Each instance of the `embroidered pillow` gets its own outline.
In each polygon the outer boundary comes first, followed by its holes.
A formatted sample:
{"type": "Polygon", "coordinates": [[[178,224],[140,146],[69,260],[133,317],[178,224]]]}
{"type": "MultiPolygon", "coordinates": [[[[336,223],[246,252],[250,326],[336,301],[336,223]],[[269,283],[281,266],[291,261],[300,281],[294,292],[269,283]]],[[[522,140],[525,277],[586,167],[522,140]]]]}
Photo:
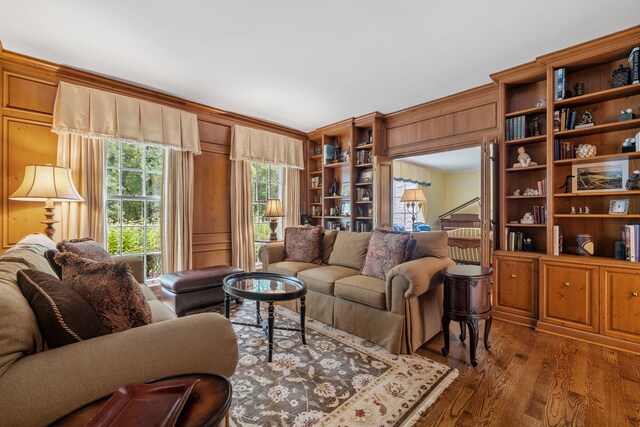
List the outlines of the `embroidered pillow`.
{"type": "Polygon", "coordinates": [[[24,269],[17,272],[18,284],[35,315],[41,332],[49,348],[55,348],[110,333],[109,329],[103,324],[91,306],[72,288],[63,284],[57,277],[36,270],[24,269]]]}
{"type": "Polygon", "coordinates": [[[95,261],[112,262],[112,258],[103,247],[90,238],[85,238],[81,239],[65,240],[58,243],[57,248],[60,252],[68,251],[85,258],[95,261]]]}
{"type": "Polygon", "coordinates": [[[360,274],[385,280],[388,272],[395,266],[404,262],[412,257],[412,248],[415,249],[415,244],[412,233],[388,231],[377,229],[372,232],[367,252],[366,259],[360,274]]]}
{"type": "Polygon", "coordinates": [[[298,227],[287,227],[285,230],[285,236],[284,240],[285,248],[285,261],[293,261],[320,264],[322,260],[322,245],[323,231],[322,227],[316,226],[302,226],[298,227]]]}
{"type": "Polygon", "coordinates": [[[62,266],[62,279],[64,283],[74,288],[93,308],[104,325],[112,332],[117,332],[151,323],[151,310],[139,285],[133,276],[127,264],[122,262],[98,262],[87,259],[70,252],[61,252],[55,256],[54,260],[62,266]]]}

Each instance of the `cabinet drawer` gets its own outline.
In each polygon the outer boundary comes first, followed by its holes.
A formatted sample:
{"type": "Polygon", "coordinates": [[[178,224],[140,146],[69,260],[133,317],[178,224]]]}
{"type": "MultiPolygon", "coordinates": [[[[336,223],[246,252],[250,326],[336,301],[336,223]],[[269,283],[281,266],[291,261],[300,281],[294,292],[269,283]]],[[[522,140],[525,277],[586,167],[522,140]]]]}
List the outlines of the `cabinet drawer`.
{"type": "Polygon", "coordinates": [[[495,310],[516,314],[532,318],[537,318],[537,308],[538,293],[537,290],[537,259],[506,257],[501,256],[494,259],[494,298],[493,305],[495,310]]]}
{"type": "Polygon", "coordinates": [[[640,270],[626,269],[611,267],[601,267],[600,282],[602,289],[601,312],[601,333],[608,336],[636,342],[640,342],[640,270]]]}
{"type": "Polygon", "coordinates": [[[548,322],[592,332],[598,332],[597,305],[597,273],[598,267],[542,261],[541,265],[542,283],[541,319],[548,322]]]}

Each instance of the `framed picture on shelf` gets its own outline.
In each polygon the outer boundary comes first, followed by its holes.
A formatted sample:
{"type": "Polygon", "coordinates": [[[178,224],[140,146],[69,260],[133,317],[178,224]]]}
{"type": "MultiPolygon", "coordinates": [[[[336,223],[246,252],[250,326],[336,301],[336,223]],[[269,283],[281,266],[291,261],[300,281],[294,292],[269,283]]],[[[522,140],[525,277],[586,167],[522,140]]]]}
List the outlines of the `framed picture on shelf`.
{"type": "Polygon", "coordinates": [[[341,188],[340,195],[343,196],[350,196],[350,182],[344,182],[341,184],[341,188]]]}
{"type": "Polygon", "coordinates": [[[359,178],[359,182],[372,182],[373,180],[373,170],[372,168],[368,168],[361,171],[359,178]]]}
{"type": "Polygon", "coordinates": [[[629,199],[614,199],[610,201],[609,212],[609,214],[628,214],[629,204],[629,199]]]}
{"type": "Polygon", "coordinates": [[[349,201],[344,201],[340,202],[340,214],[343,216],[350,216],[351,214],[351,205],[349,201]]]}
{"type": "Polygon", "coordinates": [[[575,192],[615,191],[621,191],[625,190],[625,184],[627,180],[629,167],[628,160],[621,160],[619,161],[614,161],[583,164],[574,164],[572,168],[573,181],[572,186],[575,192]]]}

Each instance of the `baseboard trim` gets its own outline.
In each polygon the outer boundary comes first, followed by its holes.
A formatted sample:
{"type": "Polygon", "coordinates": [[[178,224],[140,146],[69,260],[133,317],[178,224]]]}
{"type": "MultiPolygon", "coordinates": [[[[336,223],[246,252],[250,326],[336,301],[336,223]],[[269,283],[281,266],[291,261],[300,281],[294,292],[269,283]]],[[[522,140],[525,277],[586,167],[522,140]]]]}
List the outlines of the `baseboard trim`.
{"type": "Polygon", "coordinates": [[[535,329],[538,332],[547,333],[598,345],[603,347],[640,355],[640,344],[622,340],[601,335],[572,329],[561,326],[538,321],[537,326],[535,329]]]}

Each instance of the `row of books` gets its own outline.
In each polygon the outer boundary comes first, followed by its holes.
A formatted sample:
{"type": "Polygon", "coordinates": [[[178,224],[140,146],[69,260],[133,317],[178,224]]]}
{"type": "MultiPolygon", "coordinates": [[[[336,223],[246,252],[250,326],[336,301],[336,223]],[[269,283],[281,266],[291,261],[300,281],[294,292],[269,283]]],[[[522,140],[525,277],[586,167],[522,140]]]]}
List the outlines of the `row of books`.
{"type": "Polygon", "coordinates": [[[546,224],[547,222],[547,206],[545,205],[534,205],[533,208],[534,223],[537,224],[546,224]]]}
{"type": "Polygon", "coordinates": [[[559,68],[554,71],[554,89],[555,87],[554,96],[555,101],[563,100],[565,97],[566,73],[566,68],[559,68]]]}
{"type": "Polygon", "coordinates": [[[506,119],[506,141],[519,139],[526,138],[528,133],[527,130],[527,120],[525,115],[515,117],[506,119]]]}
{"type": "Polygon", "coordinates": [[[361,232],[367,232],[372,231],[372,225],[370,222],[362,221],[356,221],[356,230],[354,231],[361,232]]]}
{"type": "Polygon", "coordinates": [[[634,47],[631,52],[628,59],[629,65],[631,72],[631,83],[634,84],[640,83],[640,47],[634,47]]]}
{"type": "Polygon", "coordinates": [[[356,153],[356,164],[359,165],[372,163],[372,150],[357,150],[356,153]]]}
{"type": "Polygon", "coordinates": [[[539,194],[539,195],[543,196],[547,194],[546,181],[546,179],[542,179],[542,180],[537,181],[537,187],[539,194]]]}
{"type": "Polygon", "coordinates": [[[554,122],[553,128],[554,132],[561,131],[570,130],[578,128],[586,127],[595,125],[592,123],[588,123],[576,125],[576,119],[577,115],[576,111],[569,108],[562,108],[562,109],[554,111],[554,122]]]}
{"type": "Polygon", "coordinates": [[[633,262],[640,262],[640,225],[624,225],[624,240],[626,251],[626,260],[633,262]]]}
{"type": "Polygon", "coordinates": [[[511,231],[507,227],[505,235],[505,247],[507,251],[529,251],[533,250],[531,239],[527,238],[524,232],[518,231],[511,231]]]}
{"type": "Polygon", "coordinates": [[[557,139],[554,139],[554,160],[558,160],[571,159],[575,158],[575,147],[574,142],[557,139]]]}

